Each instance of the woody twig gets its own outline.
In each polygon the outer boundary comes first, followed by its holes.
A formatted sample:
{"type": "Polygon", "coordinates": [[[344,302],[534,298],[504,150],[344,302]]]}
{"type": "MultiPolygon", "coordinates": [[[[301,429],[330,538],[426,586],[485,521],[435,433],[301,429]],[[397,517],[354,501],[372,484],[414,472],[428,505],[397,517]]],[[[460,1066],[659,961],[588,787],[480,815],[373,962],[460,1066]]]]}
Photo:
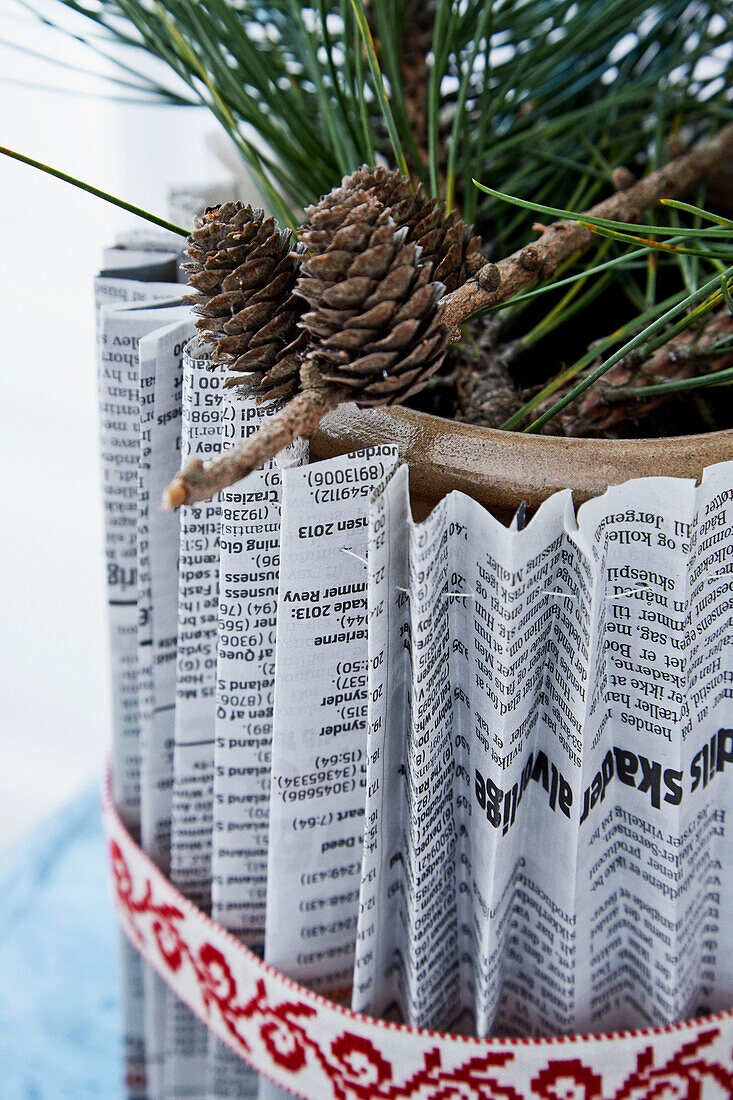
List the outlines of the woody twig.
{"type": "MultiPolygon", "coordinates": [[[[461,339],[460,324],[476,313],[506,301],[541,279],[549,279],[561,263],[577,252],[583,251],[595,239],[592,230],[579,222],[560,220],[546,227],[539,239],[495,264],[489,264],[444,299],[443,321],[450,327],[452,343],[461,339]]],[[[663,198],[671,198],[688,191],[715,167],[733,155],[733,122],[722,129],[712,138],[703,139],[688,152],[630,186],[615,193],[585,212],[586,216],[624,222],[638,222],[642,213],[663,198]]]]}
{"type": "MultiPolygon", "coordinates": [[[[580,222],[563,220],[542,228],[541,238],[497,263],[486,263],[473,275],[466,259],[466,242],[451,245],[445,263],[455,253],[463,258],[460,286],[439,301],[428,282],[434,270],[394,224],[376,198],[357,189],[347,199],[344,225],[313,226],[303,239],[309,254],[298,288],[311,307],[301,323],[321,347],[317,356],[307,353],[301,371],[302,391],[242,446],[227,452],[208,467],[191,461],[165,491],[163,507],[174,508],[206,499],[250,473],[296,438],[312,435],[322,417],[341,402],[352,399],[364,406],[399,403],[423,387],[441,364],[447,341],[461,339],[460,324],[476,313],[510,299],[537,280],[551,276],[561,262],[586,248],[595,239],[591,229],[580,222]],[[381,279],[385,288],[377,297],[368,297],[363,304],[373,323],[377,300],[392,320],[381,321],[367,346],[352,348],[343,343],[345,327],[360,314],[357,299],[362,290],[369,293],[381,279]],[[345,244],[361,253],[368,239],[372,279],[351,277],[339,266],[344,258],[353,262],[345,244]],[[318,255],[322,237],[329,238],[323,255],[318,255]],[[390,332],[395,317],[400,331],[390,332]],[[401,301],[389,305],[390,294],[401,301]]],[[[733,155],[733,123],[641,180],[630,184],[584,213],[586,217],[638,223],[642,213],[662,198],[683,194],[719,164],[733,155]]],[[[332,221],[344,202],[344,189],[334,191],[335,200],[325,206],[321,217],[332,221]]],[[[616,185],[630,182],[630,174],[617,175],[616,185]]]]}
{"type": "Polygon", "coordinates": [[[296,395],[277,415],[267,419],[258,432],[253,435],[244,447],[230,449],[207,467],[199,460],[190,460],[164,492],[162,504],[164,511],[209,499],[223,488],[242,479],[298,438],[311,436],[324,415],[347,395],[332,389],[319,394],[309,390],[296,395]]]}

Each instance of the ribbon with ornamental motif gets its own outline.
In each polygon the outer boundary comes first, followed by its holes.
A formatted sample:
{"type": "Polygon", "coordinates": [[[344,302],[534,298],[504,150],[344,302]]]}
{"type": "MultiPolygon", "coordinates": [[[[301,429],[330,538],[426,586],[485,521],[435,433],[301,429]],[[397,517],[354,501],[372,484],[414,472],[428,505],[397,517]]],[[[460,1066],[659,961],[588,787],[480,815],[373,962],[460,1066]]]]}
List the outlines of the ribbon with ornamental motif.
{"type": "Polygon", "coordinates": [[[103,810],[110,855],[114,899],[122,928],[137,951],[161,976],[173,991],[227,1046],[262,1075],[304,1100],[733,1100],[733,1010],[666,1027],[608,1034],[567,1036],[532,1040],[499,1038],[481,1039],[415,1029],[372,1019],[330,1002],[277,972],[182,896],[132,840],[114,807],[108,782],[103,793],[103,810]]]}

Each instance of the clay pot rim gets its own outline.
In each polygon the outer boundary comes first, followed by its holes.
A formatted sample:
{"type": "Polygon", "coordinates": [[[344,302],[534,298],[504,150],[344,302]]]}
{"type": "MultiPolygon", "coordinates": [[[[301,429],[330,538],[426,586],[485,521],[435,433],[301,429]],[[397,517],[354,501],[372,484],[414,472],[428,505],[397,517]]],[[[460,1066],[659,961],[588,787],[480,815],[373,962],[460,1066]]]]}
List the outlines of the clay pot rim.
{"type": "Polygon", "coordinates": [[[733,459],[733,429],[688,436],[650,437],[638,439],[600,439],[528,434],[467,424],[400,406],[361,409],[346,403],[325,419],[312,442],[312,456],[317,459],[382,444],[397,444],[401,460],[408,463],[413,506],[422,516],[451,489],[461,490],[504,518],[523,501],[531,512],[556,491],[571,489],[576,504],[603,493],[608,487],[637,477],[670,476],[699,479],[705,467],[733,459]]]}
{"type": "MultiPolygon", "coordinates": [[[[384,407],[381,411],[397,419],[412,419],[445,425],[478,437],[485,436],[492,439],[543,441],[554,441],[562,444],[595,449],[599,447],[611,451],[615,449],[624,449],[630,446],[659,445],[668,443],[680,445],[700,441],[704,442],[729,437],[733,440],[733,427],[702,433],[668,436],[602,438],[590,437],[561,436],[552,434],[528,433],[511,429],[503,429],[454,420],[424,411],[396,405],[384,407]]],[[[361,410],[368,413],[373,410],[361,410]]]]}

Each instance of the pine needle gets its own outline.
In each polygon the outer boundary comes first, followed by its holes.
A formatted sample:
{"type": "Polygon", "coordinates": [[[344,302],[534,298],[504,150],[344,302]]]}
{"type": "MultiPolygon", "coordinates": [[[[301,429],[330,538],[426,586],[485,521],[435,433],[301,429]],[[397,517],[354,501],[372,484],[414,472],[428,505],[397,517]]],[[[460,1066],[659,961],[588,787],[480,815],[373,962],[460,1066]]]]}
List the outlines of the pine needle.
{"type": "Polygon", "coordinates": [[[4,147],[0,146],[0,154],[17,160],[74,186],[105,201],[140,217],[157,226],[184,237],[188,236],[189,231],[118,197],[28,156],[4,147]]]}

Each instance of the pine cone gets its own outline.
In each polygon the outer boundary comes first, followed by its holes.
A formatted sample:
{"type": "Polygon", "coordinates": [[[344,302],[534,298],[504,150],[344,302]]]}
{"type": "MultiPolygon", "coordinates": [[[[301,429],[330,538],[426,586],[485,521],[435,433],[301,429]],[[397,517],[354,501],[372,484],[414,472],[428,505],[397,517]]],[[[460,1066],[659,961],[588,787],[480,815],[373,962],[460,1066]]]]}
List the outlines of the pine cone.
{"type": "Polygon", "coordinates": [[[292,293],[299,273],[300,256],[291,250],[291,233],[280,229],[274,219],[238,201],[207,209],[196,221],[196,227],[189,239],[189,284],[197,293],[189,297],[199,315],[196,325],[204,340],[214,345],[213,363],[227,363],[239,374],[227,381],[228,385],[246,384],[262,403],[283,402],[296,392],[299,384],[298,374],[306,339],[296,326],[303,311],[303,302],[292,293]]]}
{"type": "Polygon", "coordinates": [[[423,261],[417,244],[406,242],[407,227],[399,228],[378,201],[357,190],[314,213],[311,227],[303,232],[303,275],[296,288],[311,307],[299,322],[309,338],[309,348],[301,370],[302,390],[238,449],[226,452],[206,468],[199,460],[190,460],[164,494],[164,507],[173,508],[203,500],[246,476],[298,437],[311,437],[323,416],[342,401],[350,399],[365,407],[400,402],[421,389],[443,361],[450,331],[440,321],[442,285],[432,281],[432,264],[423,261]]]}
{"type": "Polygon", "coordinates": [[[362,221],[372,218],[372,224],[381,211],[377,204],[372,204],[368,215],[364,208],[369,202],[370,197],[360,188],[346,186],[350,177],[346,177],[341,187],[335,188],[321,199],[319,203],[306,209],[307,221],[301,233],[301,246],[307,249],[311,257],[321,255],[332,243],[337,232],[346,227],[358,223],[361,216],[362,221]],[[355,218],[351,217],[354,210],[360,211],[355,218]]]}
{"type": "MultiPolygon", "coordinates": [[[[420,390],[444,360],[449,330],[441,324],[439,299],[444,288],[432,279],[432,264],[424,261],[418,245],[407,242],[407,228],[399,228],[381,204],[363,192],[353,191],[348,194],[365,201],[353,203],[325,251],[312,246],[311,233],[318,234],[318,243],[322,229],[304,230],[302,238],[307,254],[302,263],[304,275],[298,282],[298,291],[312,308],[300,320],[311,341],[301,373],[303,389],[338,389],[362,406],[399,403],[420,390]]],[[[317,214],[316,225],[336,215],[334,209],[317,214]]]]}
{"type": "MultiPolygon", "coordinates": [[[[420,182],[414,189],[409,179],[396,170],[363,166],[350,176],[344,178],[340,187],[335,189],[306,211],[311,226],[320,228],[325,224],[339,224],[338,218],[355,194],[362,192],[370,199],[375,199],[387,208],[396,226],[408,228],[407,243],[415,243],[422,249],[421,262],[428,261],[433,265],[433,279],[442,283],[448,293],[461,285],[485,263],[481,250],[481,241],[463,221],[456,209],[446,215],[445,204],[428,198],[420,182]]],[[[319,237],[314,243],[320,249],[328,242],[319,237]]]]}
{"type": "Polygon", "coordinates": [[[455,418],[463,422],[498,428],[519,408],[522,402],[510,374],[503,352],[508,345],[497,345],[502,325],[500,314],[493,314],[488,318],[472,319],[465,324],[466,339],[453,346],[452,367],[456,390],[456,409],[455,418]]]}

